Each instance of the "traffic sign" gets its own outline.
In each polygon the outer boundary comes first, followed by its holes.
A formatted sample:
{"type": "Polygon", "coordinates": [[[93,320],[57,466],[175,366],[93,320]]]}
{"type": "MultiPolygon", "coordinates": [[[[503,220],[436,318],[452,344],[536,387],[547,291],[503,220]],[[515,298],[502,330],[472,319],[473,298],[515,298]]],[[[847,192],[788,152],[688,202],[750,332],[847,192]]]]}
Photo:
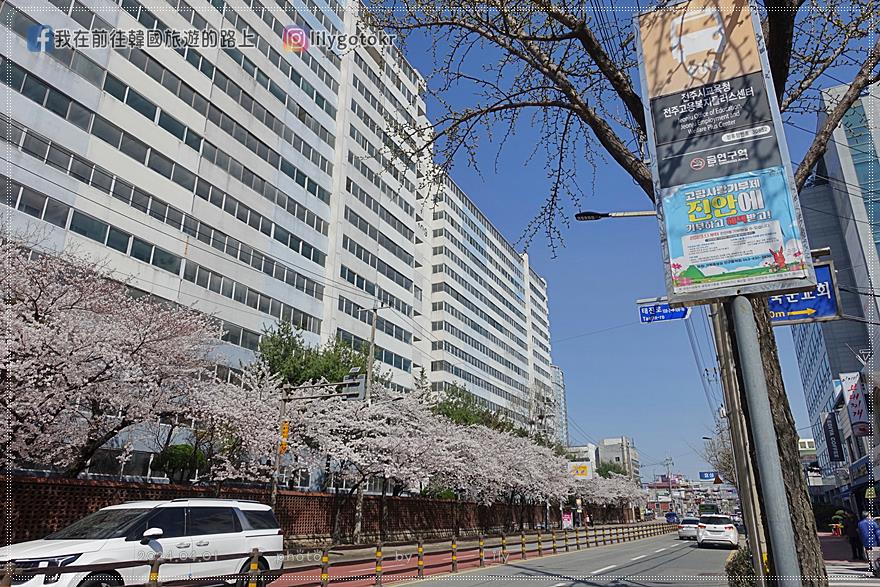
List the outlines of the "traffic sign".
{"type": "Polygon", "coordinates": [[[805,292],[769,296],[768,301],[772,325],[776,326],[810,322],[833,320],[840,318],[839,295],[832,263],[823,263],[814,265],[817,282],[816,287],[805,292]]]}
{"type": "Polygon", "coordinates": [[[699,474],[699,480],[714,480],[719,474],[715,471],[700,471],[699,474]]]}
{"type": "Polygon", "coordinates": [[[641,324],[650,323],[661,321],[678,320],[686,319],[690,316],[691,307],[683,307],[671,308],[664,298],[657,298],[653,300],[640,300],[636,302],[639,304],[639,316],[641,324]]]}

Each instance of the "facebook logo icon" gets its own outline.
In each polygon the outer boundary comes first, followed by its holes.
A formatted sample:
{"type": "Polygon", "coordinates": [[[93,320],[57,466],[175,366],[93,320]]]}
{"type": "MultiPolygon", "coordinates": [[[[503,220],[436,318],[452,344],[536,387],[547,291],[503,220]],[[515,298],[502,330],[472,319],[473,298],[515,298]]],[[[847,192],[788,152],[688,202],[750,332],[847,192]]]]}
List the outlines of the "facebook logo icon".
{"type": "Polygon", "coordinates": [[[54,50],[54,32],[51,26],[38,24],[28,27],[27,42],[28,49],[32,52],[46,52],[54,50]]]}

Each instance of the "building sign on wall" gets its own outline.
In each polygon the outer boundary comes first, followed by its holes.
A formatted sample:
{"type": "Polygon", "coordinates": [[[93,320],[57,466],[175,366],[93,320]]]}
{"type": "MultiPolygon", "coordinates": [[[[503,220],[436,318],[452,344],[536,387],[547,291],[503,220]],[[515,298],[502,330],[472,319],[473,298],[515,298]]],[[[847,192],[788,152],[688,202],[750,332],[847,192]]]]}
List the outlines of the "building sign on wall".
{"type": "Polygon", "coordinates": [[[592,469],[589,461],[572,461],[568,463],[570,472],[576,479],[587,479],[592,478],[592,469]]]}
{"type": "Polygon", "coordinates": [[[828,263],[814,265],[817,284],[815,288],[807,291],[769,296],[768,303],[772,325],[777,326],[809,322],[835,320],[840,318],[839,294],[832,264],[828,263]]]}
{"type": "Polygon", "coordinates": [[[703,301],[745,293],[802,290],[815,283],[787,151],[759,25],[748,0],[692,0],[636,16],[636,27],[639,38],[641,81],[649,132],[649,144],[670,303],[703,301]]]}
{"type": "Polygon", "coordinates": [[[826,445],[828,452],[830,461],[835,462],[842,462],[846,460],[844,455],[843,448],[836,416],[836,413],[832,412],[823,414],[823,419],[822,423],[826,445]]]}
{"type": "Polygon", "coordinates": [[[841,373],[840,378],[844,395],[844,400],[846,404],[853,436],[871,436],[871,428],[870,421],[864,389],[858,372],[852,372],[850,373],[841,373]]]}

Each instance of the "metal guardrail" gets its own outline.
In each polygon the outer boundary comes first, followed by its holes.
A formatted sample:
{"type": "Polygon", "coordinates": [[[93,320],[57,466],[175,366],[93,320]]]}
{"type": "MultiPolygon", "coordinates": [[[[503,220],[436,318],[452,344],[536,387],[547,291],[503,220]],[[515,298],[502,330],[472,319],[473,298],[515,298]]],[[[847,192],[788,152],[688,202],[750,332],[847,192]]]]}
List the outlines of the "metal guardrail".
{"type": "MultiPolygon", "coordinates": [[[[461,564],[476,562],[479,567],[487,567],[486,548],[501,554],[489,564],[504,564],[515,554],[522,560],[533,554],[539,557],[546,555],[547,536],[539,531],[534,534],[519,533],[518,548],[512,552],[508,548],[508,536],[504,533],[492,536],[479,535],[477,545],[459,548],[457,537],[445,542],[435,542],[431,545],[450,544],[447,548],[426,548],[424,541],[417,541],[415,565],[393,569],[392,574],[414,573],[417,578],[424,578],[426,569],[445,568],[455,574],[461,564]],[[448,560],[426,563],[425,556],[449,555],[448,560]]],[[[332,566],[330,548],[323,548],[319,562],[288,569],[259,571],[259,559],[263,557],[283,555],[284,551],[263,552],[255,548],[249,552],[215,556],[210,561],[248,559],[248,568],[246,572],[223,576],[223,580],[247,578],[247,587],[257,587],[289,574],[296,574],[313,570],[319,573],[319,582],[308,583],[308,587],[328,587],[329,583],[349,581],[356,578],[374,577],[374,586],[381,587],[384,574],[383,544],[379,541],[372,556],[338,561],[337,568],[371,564],[374,570],[359,576],[346,575],[337,579],[329,577],[332,566]]],[[[163,558],[158,555],[151,559],[87,565],[73,565],[36,568],[16,568],[14,562],[7,563],[3,569],[0,587],[11,587],[14,583],[26,581],[37,575],[55,575],[86,572],[97,573],[150,565],[148,580],[143,587],[191,587],[210,584],[210,578],[159,581],[159,571],[162,564],[191,562],[191,558],[163,558]]],[[[677,530],[677,525],[663,522],[625,526],[550,531],[550,554],[556,554],[622,542],[663,535],[677,530]]]]}

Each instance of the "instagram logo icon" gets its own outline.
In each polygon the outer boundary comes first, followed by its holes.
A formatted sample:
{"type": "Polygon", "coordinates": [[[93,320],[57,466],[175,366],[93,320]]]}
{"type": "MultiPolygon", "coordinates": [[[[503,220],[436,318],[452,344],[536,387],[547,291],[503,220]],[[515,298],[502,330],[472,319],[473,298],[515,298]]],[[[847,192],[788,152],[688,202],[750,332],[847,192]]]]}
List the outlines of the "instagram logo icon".
{"type": "Polygon", "coordinates": [[[283,33],[283,41],[284,49],[289,52],[305,52],[309,47],[309,42],[308,33],[303,29],[296,26],[285,26],[283,33]]]}

